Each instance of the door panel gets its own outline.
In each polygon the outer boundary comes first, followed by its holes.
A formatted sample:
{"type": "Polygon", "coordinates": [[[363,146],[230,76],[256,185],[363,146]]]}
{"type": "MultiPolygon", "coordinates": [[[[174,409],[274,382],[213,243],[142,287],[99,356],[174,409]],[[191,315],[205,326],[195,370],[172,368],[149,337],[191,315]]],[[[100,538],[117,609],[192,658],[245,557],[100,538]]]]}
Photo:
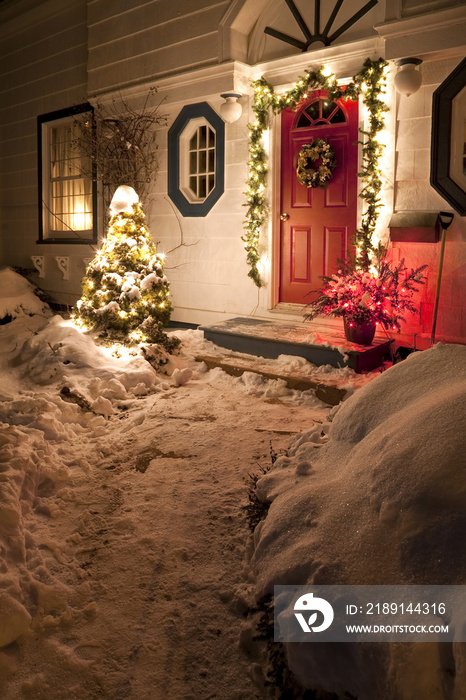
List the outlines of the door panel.
{"type": "Polygon", "coordinates": [[[348,243],[347,238],[347,229],[344,225],[343,227],[325,227],[324,230],[325,250],[324,263],[324,271],[322,274],[329,276],[333,274],[337,268],[337,260],[345,257],[348,243]]]}
{"type": "Polygon", "coordinates": [[[348,134],[342,135],[333,135],[331,139],[331,143],[335,151],[336,156],[337,166],[330,181],[324,191],[324,207],[348,207],[348,181],[346,164],[348,147],[348,134]]]}
{"type": "Polygon", "coordinates": [[[294,227],[291,232],[292,240],[291,271],[291,278],[293,282],[308,282],[310,278],[309,264],[311,247],[311,231],[310,227],[306,228],[294,227]]]}
{"type": "Polygon", "coordinates": [[[302,128],[297,127],[298,122],[306,124],[311,122],[299,118],[304,110],[317,100],[324,105],[325,93],[318,91],[299,107],[299,111],[283,110],[282,115],[282,139],[281,212],[289,214],[289,218],[281,223],[280,238],[280,278],[279,301],[291,303],[309,303],[316,295],[308,294],[322,285],[319,276],[329,274],[336,269],[338,258],[345,257],[356,227],[357,203],[357,171],[358,103],[349,101],[340,102],[340,120],[336,123],[325,123],[325,121],[302,128]],[[325,188],[307,188],[298,182],[296,172],[298,154],[303,145],[311,143],[315,138],[321,138],[331,143],[335,151],[337,164],[331,180],[325,188]],[[345,118],[341,121],[341,112],[345,118]]]}
{"type": "Polygon", "coordinates": [[[312,207],[312,202],[313,188],[307,188],[298,182],[297,178],[293,178],[295,179],[291,182],[292,192],[292,199],[293,207],[298,208],[308,208],[312,207]]]}

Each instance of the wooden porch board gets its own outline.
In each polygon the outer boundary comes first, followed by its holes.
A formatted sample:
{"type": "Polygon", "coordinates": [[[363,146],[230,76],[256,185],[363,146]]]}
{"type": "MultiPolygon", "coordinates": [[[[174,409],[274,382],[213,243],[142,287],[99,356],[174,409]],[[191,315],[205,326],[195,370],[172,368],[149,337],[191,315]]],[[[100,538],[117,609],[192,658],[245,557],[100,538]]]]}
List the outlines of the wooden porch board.
{"type": "Polygon", "coordinates": [[[294,355],[303,357],[317,366],[327,364],[337,368],[347,366],[359,373],[376,369],[390,353],[390,345],[394,341],[383,336],[376,335],[371,346],[366,346],[350,343],[345,339],[344,332],[327,328],[316,331],[317,326],[307,323],[292,324],[279,321],[258,319],[251,317],[238,317],[207,326],[200,326],[205,338],[222,347],[239,352],[267,358],[276,358],[280,355],[294,355]]]}
{"type": "Polygon", "coordinates": [[[346,395],[346,391],[330,381],[293,372],[278,371],[274,368],[260,363],[254,358],[231,357],[208,355],[203,354],[195,357],[196,361],[204,361],[210,370],[217,366],[230,375],[237,377],[248,371],[261,375],[268,379],[280,379],[285,381],[288,388],[301,391],[314,390],[317,398],[327,404],[334,406],[339,404],[346,395]]]}

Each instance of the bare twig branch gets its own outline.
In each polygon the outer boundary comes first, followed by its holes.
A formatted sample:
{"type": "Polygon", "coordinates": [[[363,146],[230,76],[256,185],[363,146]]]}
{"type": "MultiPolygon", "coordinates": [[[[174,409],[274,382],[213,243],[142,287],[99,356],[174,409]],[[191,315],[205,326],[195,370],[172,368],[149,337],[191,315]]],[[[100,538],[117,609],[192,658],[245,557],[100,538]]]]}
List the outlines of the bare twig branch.
{"type": "Polygon", "coordinates": [[[122,184],[133,186],[142,201],[146,197],[150,183],[154,181],[158,168],[156,136],[156,127],[166,125],[167,117],[159,113],[160,103],[152,108],[148,108],[149,101],[157,89],[150,87],[140,110],[131,107],[121,95],[118,101],[114,100],[111,105],[95,104],[92,120],[87,114],[77,117],[75,122],[79,128],[75,146],[82,156],[82,175],[93,180],[97,176],[103,188],[104,208],[106,213],[109,203],[105,199],[111,197],[112,191],[122,184]]]}
{"type": "Polygon", "coordinates": [[[197,245],[199,242],[199,240],[194,243],[188,244],[184,243],[184,236],[182,227],[180,219],[176,209],[170,199],[163,197],[169,203],[172,208],[180,230],[180,244],[179,244],[170,250],[165,254],[171,253],[181,247],[189,247],[197,245]]]}

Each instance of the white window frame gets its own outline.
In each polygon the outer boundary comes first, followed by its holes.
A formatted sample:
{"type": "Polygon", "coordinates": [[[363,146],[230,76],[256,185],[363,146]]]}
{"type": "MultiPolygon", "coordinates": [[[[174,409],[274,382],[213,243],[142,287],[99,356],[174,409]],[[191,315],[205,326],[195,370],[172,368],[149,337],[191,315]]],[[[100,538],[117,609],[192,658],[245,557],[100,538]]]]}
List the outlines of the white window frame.
{"type": "Polygon", "coordinates": [[[212,124],[203,117],[190,120],[180,136],[180,190],[189,202],[195,204],[200,204],[206,201],[215,188],[216,182],[216,163],[217,155],[216,151],[217,139],[216,131],[212,124]],[[210,147],[210,139],[204,150],[198,147],[196,151],[192,151],[190,143],[192,138],[203,125],[209,131],[214,134],[214,144],[210,147]],[[192,177],[201,178],[204,174],[207,179],[206,193],[205,196],[199,197],[197,192],[194,192],[189,181],[192,177]],[[206,150],[206,168],[205,172],[199,170],[199,152],[206,150]],[[192,171],[191,153],[197,152],[197,166],[195,172],[192,171]],[[209,153],[213,153],[213,164],[210,163],[209,153]],[[212,186],[209,185],[209,178],[212,178],[212,186]]]}

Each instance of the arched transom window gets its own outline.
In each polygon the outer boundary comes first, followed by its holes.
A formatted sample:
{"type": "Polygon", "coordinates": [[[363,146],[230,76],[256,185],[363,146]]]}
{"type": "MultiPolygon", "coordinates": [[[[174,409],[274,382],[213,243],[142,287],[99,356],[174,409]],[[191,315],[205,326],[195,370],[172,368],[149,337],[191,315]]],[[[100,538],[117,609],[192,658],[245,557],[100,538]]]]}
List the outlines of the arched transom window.
{"type": "Polygon", "coordinates": [[[346,117],[342,108],[336,103],[323,98],[319,98],[310,104],[302,111],[297,120],[296,128],[307,128],[313,126],[346,123],[346,117]]]}

